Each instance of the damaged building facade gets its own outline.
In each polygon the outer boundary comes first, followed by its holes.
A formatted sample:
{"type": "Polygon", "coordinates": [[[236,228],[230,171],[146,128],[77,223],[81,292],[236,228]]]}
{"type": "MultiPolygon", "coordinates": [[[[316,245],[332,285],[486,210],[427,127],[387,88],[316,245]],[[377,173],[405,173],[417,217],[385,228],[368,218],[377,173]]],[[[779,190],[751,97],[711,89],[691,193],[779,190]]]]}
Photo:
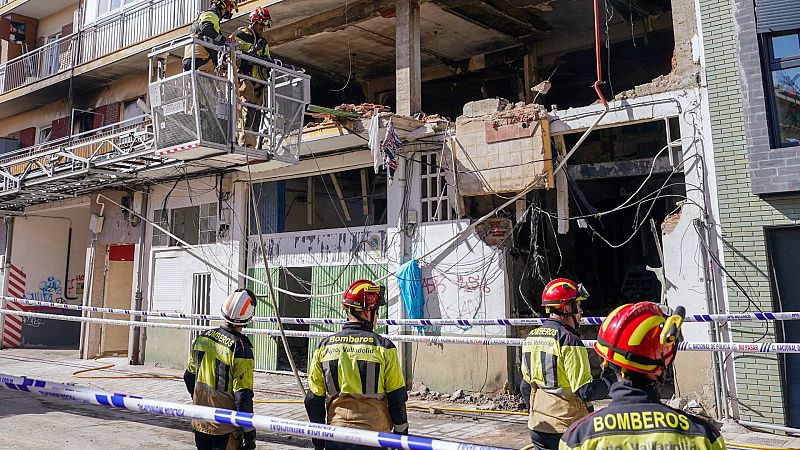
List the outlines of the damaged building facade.
{"type": "MultiPolygon", "coordinates": [[[[583,306],[588,316],[602,316],[623,303],[644,300],[684,306],[693,314],[748,310],[715,261],[734,259],[719,226],[743,227],[737,181],[751,173],[732,153],[726,122],[750,117],[727,92],[739,83],[737,70],[722,55],[735,52],[733,37],[720,43],[717,28],[732,34],[738,17],[712,12],[728,0],[601,1],[597,34],[593,0],[480,1],[464,0],[275,1],[268,5],[275,24],[267,34],[274,57],[305,70],[312,82],[297,164],[190,159],[154,153],[153,101],[148,92],[148,52],[186,34],[195,15],[209,5],[201,0],[54,1],[14,0],[0,5],[0,18],[14,31],[2,37],[0,64],[0,171],[3,177],[0,205],[6,217],[5,294],[81,305],[214,315],[230,290],[247,285],[266,300],[266,269],[259,246],[262,239],[279,312],[262,300],[258,316],[331,318],[343,315],[336,294],[358,278],[377,279],[389,289],[385,318],[410,317],[394,276],[403,263],[417,259],[422,273],[422,318],[541,317],[540,292],[548,280],[562,275],[585,283],[592,296],[583,306]]],[[[6,321],[3,337],[19,338],[4,345],[73,347],[87,359],[106,352],[128,353],[131,362],[182,367],[192,336],[184,330],[34,320],[6,321]]],[[[750,361],[686,351],[680,354],[665,392],[698,401],[709,413],[788,425],[786,414],[772,413],[786,403],[790,385],[761,394],[750,361]],[[755,397],[770,396],[769,406],[755,397]]],[[[501,391],[519,384],[519,351],[514,347],[402,344],[406,377],[436,390],[501,391]]],[[[387,333],[520,338],[528,329],[501,327],[384,328],[387,333]]],[[[276,339],[258,335],[254,340],[258,370],[289,370],[287,354],[276,339]]],[[[732,330],[703,324],[685,326],[686,341],[730,340],[732,330]]],[[[317,339],[289,338],[291,355],[304,371],[317,339]]],[[[246,0],[222,31],[232,33],[261,2],[246,0]]],[[[332,331],[335,325],[287,325],[287,330],[332,331]]],[[[177,77],[182,63],[175,58],[166,61],[165,73],[177,77]]],[[[743,156],[761,131],[737,141],[743,156]]],[[[770,283],[760,279],[761,300],[769,298],[770,283]]],[[[776,378],[784,362],[767,358],[776,378]]],[[[88,312],[88,316],[121,319],[128,317],[88,312]]]]}

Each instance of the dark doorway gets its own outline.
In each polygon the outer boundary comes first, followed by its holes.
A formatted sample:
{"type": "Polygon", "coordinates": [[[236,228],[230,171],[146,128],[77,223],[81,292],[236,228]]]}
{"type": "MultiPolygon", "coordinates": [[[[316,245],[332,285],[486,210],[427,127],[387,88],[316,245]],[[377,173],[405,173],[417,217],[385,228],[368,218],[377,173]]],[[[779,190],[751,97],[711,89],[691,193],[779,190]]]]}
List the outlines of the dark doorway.
{"type": "MultiPolygon", "coordinates": [[[[281,270],[279,277],[279,286],[289,292],[310,293],[311,267],[292,267],[281,270]]],[[[310,300],[306,298],[298,298],[282,293],[280,293],[280,317],[310,318],[310,300]]],[[[287,340],[298,371],[307,372],[308,349],[309,345],[308,338],[298,337],[288,337],[287,340]]],[[[292,370],[283,345],[279,341],[277,359],[277,370],[292,370]]],[[[284,330],[309,331],[308,325],[285,324],[284,330]]]]}
{"type": "MultiPolygon", "coordinates": [[[[782,311],[800,311],[800,298],[793,294],[800,288],[800,279],[797,275],[800,270],[800,260],[797,256],[800,252],[800,226],[769,228],[765,230],[769,260],[771,284],[773,292],[773,299],[775,310],[782,311]]],[[[794,427],[800,426],[800,377],[787,375],[800,371],[800,354],[781,354],[780,360],[784,388],[785,408],[788,421],[787,426],[794,427]]],[[[796,321],[777,321],[776,325],[778,329],[778,341],[783,342],[800,342],[800,324],[796,321]]]]}

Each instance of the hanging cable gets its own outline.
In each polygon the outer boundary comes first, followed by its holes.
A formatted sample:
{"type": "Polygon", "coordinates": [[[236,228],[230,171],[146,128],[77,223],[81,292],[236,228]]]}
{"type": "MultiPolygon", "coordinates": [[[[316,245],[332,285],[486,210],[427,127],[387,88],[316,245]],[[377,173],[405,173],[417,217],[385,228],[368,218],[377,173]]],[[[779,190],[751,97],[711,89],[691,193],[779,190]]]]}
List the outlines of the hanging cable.
{"type": "Polygon", "coordinates": [[[268,295],[275,315],[278,319],[277,323],[284,349],[299,389],[304,398],[307,392],[300,378],[286,335],[283,323],[280,319],[281,316],[278,303],[276,299],[276,294],[273,288],[272,277],[270,271],[268,258],[266,253],[263,235],[261,226],[257,200],[253,192],[253,184],[248,147],[245,145],[245,160],[247,161],[248,191],[248,197],[250,198],[253,210],[253,216],[255,220],[256,230],[258,235],[259,247],[265,270],[265,274],[268,291],[268,295]]]}

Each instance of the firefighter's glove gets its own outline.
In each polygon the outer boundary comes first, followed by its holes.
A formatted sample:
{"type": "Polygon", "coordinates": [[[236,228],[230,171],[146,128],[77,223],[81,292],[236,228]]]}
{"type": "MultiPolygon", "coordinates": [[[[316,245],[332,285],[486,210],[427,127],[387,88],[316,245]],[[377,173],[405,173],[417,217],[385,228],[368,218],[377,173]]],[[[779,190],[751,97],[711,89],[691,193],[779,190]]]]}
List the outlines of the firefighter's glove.
{"type": "Polygon", "coordinates": [[[252,430],[243,433],[243,443],[241,449],[245,450],[249,450],[256,449],[256,441],[255,443],[256,435],[256,430],[252,430]]]}
{"type": "Polygon", "coordinates": [[[223,34],[218,34],[213,40],[212,42],[217,45],[220,46],[226,43],[227,39],[223,34]]]}
{"type": "Polygon", "coordinates": [[[604,365],[602,369],[603,369],[600,376],[607,381],[609,385],[613,384],[617,381],[617,377],[616,373],[610,366],[606,365],[604,365]]]}
{"type": "Polygon", "coordinates": [[[396,423],[393,427],[393,433],[401,435],[408,435],[408,431],[409,427],[408,423],[397,425],[396,423]]]}

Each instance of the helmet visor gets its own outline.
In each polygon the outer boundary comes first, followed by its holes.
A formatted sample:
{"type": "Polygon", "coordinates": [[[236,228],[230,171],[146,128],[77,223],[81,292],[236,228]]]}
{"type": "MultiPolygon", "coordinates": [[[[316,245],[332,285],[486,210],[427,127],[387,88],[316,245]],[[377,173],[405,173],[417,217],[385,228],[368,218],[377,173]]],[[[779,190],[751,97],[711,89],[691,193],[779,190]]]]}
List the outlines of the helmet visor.
{"type": "Polygon", "coordinates": [[[588,291],[587,290],[583,284],[582,283],[577,285],[577,295],[576,300],[580,301],[588,299],[589,295],[588,291]]]}

